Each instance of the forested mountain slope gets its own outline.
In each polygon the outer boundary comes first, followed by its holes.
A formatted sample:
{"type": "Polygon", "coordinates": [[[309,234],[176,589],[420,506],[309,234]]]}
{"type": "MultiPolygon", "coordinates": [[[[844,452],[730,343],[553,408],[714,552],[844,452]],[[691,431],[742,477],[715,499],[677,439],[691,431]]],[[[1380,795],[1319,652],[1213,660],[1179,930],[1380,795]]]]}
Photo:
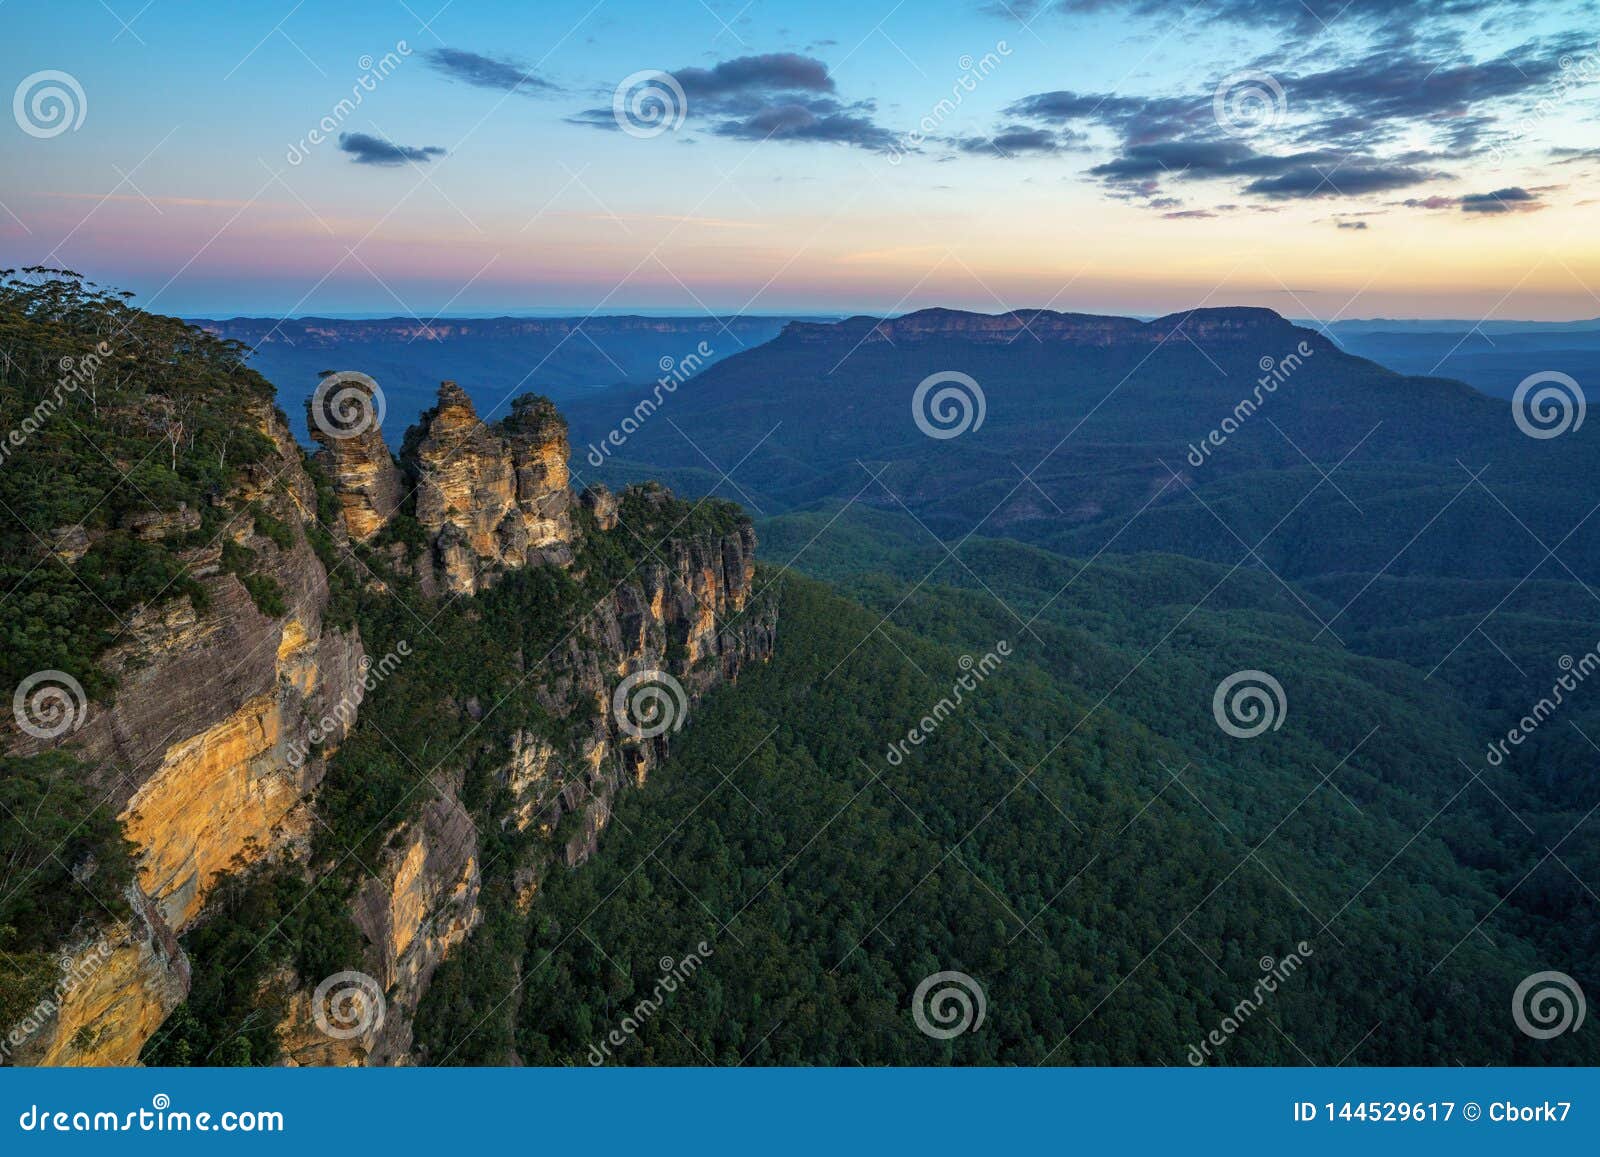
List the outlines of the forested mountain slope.
{"type": "MultiPolygon", "coordinates": [[[[1189,1050],[1232,1015],[1244,1021],[1203,1063],[1364,1064],[1593,1063],[1598,1055],[1586,1033],[1535,1043],[1514,1027],[1509,994],[1528,972],[1565,960],[1588,982],[1598,940],[1594,909],[1571,874],[1543,854],[1582,818],[1505,772],[1457,763],[1477,742],[1472,723],[1445,692],[1398,665],[1329,653],[1254,576],[1238,575],[1119,690],[1108,691],[1137,660],[1132,635],[1176,621],[1222,572],[1193,562],[1119,559],[1081,599],[1091,609],[1034,623],[1040,638],[1023,635],[988,594],[932,583],[905,601],[899,584],[865,584],[866,608],[791,574],[782,580],[782,630],[773,664],[707,705],[650,799],[625,801],[592,869],[553,881],[522,963],[520,990],[494,1002],[522,1057],[548,1063],[1193,1063],[1189,1050]],[[1282,674],[1289,703],[1281,728],[1249,741],[1229,737],[1211,718],[1212,688],[1246,654],[1282,674]],[[985,1024],[950,1041],[930,1038],[907,1016],[918,982],[943,969],[966,972],[985,992],[985,1024]],[[888,750],[1004,640],[1015,649],[898,761],[888,750]],[[637,1014],[667,965],[692,952],[705,961],[656,1011],[637,1014]],[[1293,954],[1295,973],[1250,1016],[1236,1012],[1259,979],[1293,954]],[[585,1051],[630,1016],[639,1027],[602,1056],[585,1051]]],[[[1573,873],[1591,876],[1599,866],[1592,834],[1560,844],[1573,873]]]]}

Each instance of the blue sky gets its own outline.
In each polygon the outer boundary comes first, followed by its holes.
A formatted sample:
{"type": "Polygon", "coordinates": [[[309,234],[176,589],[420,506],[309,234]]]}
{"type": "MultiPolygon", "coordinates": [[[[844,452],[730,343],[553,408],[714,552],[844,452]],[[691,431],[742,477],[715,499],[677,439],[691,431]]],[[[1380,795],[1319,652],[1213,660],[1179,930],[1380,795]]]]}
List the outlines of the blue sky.
{"type": "Polygon", "coordinates": [[[1600,315],[1600,251],[1592,197],[1600,75],[1592,4],[1460,0],[1156,3],[1152,0],[896,3],[587,0],[530,4],[428,0],[193,5],[175,0],[0,3],[0,68],[15,116],[0,125],[0,263],[59,263],[135,292],[150,308],[187,314],[604,312],[892,312],[936,304],[987,310],[1031,306],[1149,314],[1200,304],[1264,304],[1295,316],[1587,317],[1600,315]],[[650,74],[682,123],[620,127],[613,96],[624,77],[650,74]],[[72,108],[65,128],[29,98],[54,85],[72,108]]]}

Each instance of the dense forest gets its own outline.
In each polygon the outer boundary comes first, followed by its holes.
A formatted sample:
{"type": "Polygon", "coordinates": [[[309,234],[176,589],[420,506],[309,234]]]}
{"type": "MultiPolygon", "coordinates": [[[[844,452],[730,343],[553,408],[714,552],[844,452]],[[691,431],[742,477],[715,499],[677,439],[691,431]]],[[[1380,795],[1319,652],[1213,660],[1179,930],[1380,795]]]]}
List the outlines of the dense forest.
{"type": "MultiPolygon", "coordinates": [[[[715,953],[607,1063],[940,1063],[1177,1064],[1250,993],[1264,966],[1297,952],[1305,965],[1208,1063],[1238,1064],[1593,1063],[1598,1055],[1584,1033],[1537,1043],[1515,1029],[1508,997],[1523,976],[1559,959],[1590,983],[1600,929],[1581,880],[1600,868],[1592,837],[1560,845],[1570,872],[1543,854],[1583,817],[1517,776],[1462,766],[1479,745],[1471,716],[1413,672],[1315,644],[1261,575],[1242,576],[1170,638],[1157,666],[1104,698],[1140,628],[1169,627],[1223,572],[1185,559],[1119,559],[1025,632],[989,594],[932,582],[907,599],[901,583],[880,578],[859,583],[866,607],[792,574],[785,576],[778,660],[703,711],[659,783],[625,801],[597,864],[551,882],[520,966],[521,989],[488,983],[507,963],[465,955],[458,971],[481,970],[480,1001],[455,1006],[445,1034],[455,1063],[493,1059],[482,1048],[511,1042],[529,1063],[585,1063],[589,1047],[651,995],[664,962],[707,944],[715,953]],[[1266,653],[1291,694],[1285,726],[1252,744],[1228,738],[1210,717],[1211,687],[1244,656],[1266,653]],[[986,990],[988,1019],[981,1029],[943,1042],[918,1032],[907,1012],[917,982],[941,969],[965,971],[986,990]],[[963,664],[1008,637],[1017,651],[927,742],[898,765],[885,757],[890,743],[948,694],[963,664]]],[[[1021,548],[1009,548],[1015,596],[1039,568],[1077,568],[1021,548]]]]}

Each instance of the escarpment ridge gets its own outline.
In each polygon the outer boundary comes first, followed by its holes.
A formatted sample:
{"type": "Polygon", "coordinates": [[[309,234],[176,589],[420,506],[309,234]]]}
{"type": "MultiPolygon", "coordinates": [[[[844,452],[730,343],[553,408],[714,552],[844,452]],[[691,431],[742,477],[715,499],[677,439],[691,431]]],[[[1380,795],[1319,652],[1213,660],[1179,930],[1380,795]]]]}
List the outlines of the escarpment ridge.
{"type": "MultiPolygon", "coordinates": [[[[755,590],[755,534],[741,510],[718,502],[691,508],[657,486],[572,493],[565,422],[547,399],[523,396],[500,423],[483,424],[463,390],[449,381],[394,457],[375,423],[354,430],[309,422],[320,449],[307,457],[261,381],[244,370],[255,396],[189,419],[247,430],[261,444],[245,463],[222,457],[201,500],[104,519],[88,499],[82,520],[60,529],[52,568],[87,566],[112,542],[136,542],[177,577],[123,615],[124,626],[73,675],[86,687],[76,726],[53,733],[6,718],[0,748],[12,764],[65,767],[106,810],[127,850],[128,874],[113,897],[40,941],[36,970],[5,995],[24,1015],[0,1056],[2,1064],[216,1063],[238,1052],[250,1063],[393,1064],[418,1060],[412,1027],[436,970],[485,923],[527,920],[545,874],[577,866],[594,853],[620,789],[644,784],[699,698],[771,654],[775,614],[755,590]],[[327,1033],[323,968],[362,974],[373,985],[359,1033],[327,1033]],[[263,879],[297,897],[277,914],[299,942],[267,924],[236,944],[225,935],[263,879]],[[646,680],[671,687],[675,717],[658,729],[634,717],[624,691],[646,680]],[[229,1020],[213,1009],[229,987],[248,1012],[229,1020]],[[310,933],[295,922],[309,906],[326,910],[310,933]],[[427,721],[436,734],[405,734],[407,716],[427,721]],[[311,934],[340,948],[307,947],[311,934]]],[[[159,413],[185,405],[154,371],[127,405],[159,413]]],[[[72,880],[112,871],[108,859],[66,848],[72,880]]],[[[182,472],[182,455],[200,450],[150,429],[145,437],[182,472]]]]}

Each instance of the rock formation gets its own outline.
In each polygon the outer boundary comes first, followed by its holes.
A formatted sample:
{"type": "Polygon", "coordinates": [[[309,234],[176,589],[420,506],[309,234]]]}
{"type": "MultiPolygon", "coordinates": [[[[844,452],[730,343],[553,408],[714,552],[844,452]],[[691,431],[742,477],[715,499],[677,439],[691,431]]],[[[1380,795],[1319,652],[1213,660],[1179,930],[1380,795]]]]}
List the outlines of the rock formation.
{"type": "MultiPolygon", "coordinates": [[[[179,554],[206,597],[170,599],[140,611],[101,662],[118,680],[115,701],[95,707],[83,729],[50,742],[7,732],[5,749],[24,756],[60,744],[94,767],[133,847],[136,879],[127,892],[131,917],[102,928],[74,929],[60,953],[84,977],[6,1061],[27,1064],[129,1064],[189,991],[191,968],[178,937],[207,918],[207,901],[219,873],[268,860],[311,872],[306,851],[326,762],[355,725],[370,685],[360,632],[329,625],[329,574],[306,532],[317,512],[315,485],[279,413],[265,404],[250,419],[278,448],[272,459],[248,468],[234,491],[214,498],[225,518],[219,540],[179,554]],[[227,540],[250,553],[283,593],[281,613],[266,613],[222,559],[227,540]]],[[[665,752],[672,732],[642,738],[616,713],[613,696],[622,680],[665,671],[689,703],[770,653],[775,626],[771,613],[753,608],[755,538],[746,519],[669,534],[565,633],[561,647],[515,689],[562,725],[545,734],[518,729],[500,749],[485,749],[513,803],[503,823],[559,841],[544,856],[516,866],[513,903],[526,913],[543,875],[593,854],[619,789],[644,783],[665,752]]],[[[414,517],[426,540],[408,562],[402,541],[383,548],[398,567],[412,566],[426,598],[470,597],[513,569],[544,565],[572,569],[583,526],[628,541],[624,508],[644,518],[673,500],[660,488],[585,493],[581,519],[568,483],[566,425],[549,401],[525,396],[503,421],[485,427],[462,389],[447,381],[436,405],[406,437],[398,468],[377,428],[351,438],[317,437],[336,505],[334,549],[354,555],[395,520],[414,517]]],[[[352,895],[349,915],[366,942],[359,965],[384,991],[384,1022],[356,1040],[332,1040],[312,1023],[312,992],[322,978],[280,973],[272,978],[290,1011],[277,1028],[285,1064],[405,1063],[412,1059],[412,1019],[438,965],[482,923],[484,853],[478,819],[462,804],[462,783],[445,775],[415,817],[396,824],[352,895]]],[[[381,587],[370,566],[356,560],[346,572],[381,587]]],[[[193,528],[191,513],[173,514],[174,534],[193,528]]]]}
{"type": "Polygon", "coordinates": [[[571,561],[572,524],[570,513],[572,498],[568,485],[566,424],[548,400],[527,395],[514,401],[510,416],[491,426],[480,421],[469,397],[455,382],[442,383],[436,406],[423,414],[419,428],[409,435],[403,453],[416,490],[416,517],[430,537],[443,587],[453,594],[471,594],[492,582],[497,570],[546,561],[564,565],[571,561]]]}
{"type": "Polygon", "coordinates": [[[368,541],[398,510],[403,496],[401,474],[392,459],[376,419],[377,411],[369,385],[352,379],[341,386],[349,393],[345,399],[358,414],[353,428],[345,428],[327,413],[333,404],[319,392],[307,399],[307,426],[313,440],[322,447],[326,468],[338,495],[345,532],[358,543],[368,541]]]}

